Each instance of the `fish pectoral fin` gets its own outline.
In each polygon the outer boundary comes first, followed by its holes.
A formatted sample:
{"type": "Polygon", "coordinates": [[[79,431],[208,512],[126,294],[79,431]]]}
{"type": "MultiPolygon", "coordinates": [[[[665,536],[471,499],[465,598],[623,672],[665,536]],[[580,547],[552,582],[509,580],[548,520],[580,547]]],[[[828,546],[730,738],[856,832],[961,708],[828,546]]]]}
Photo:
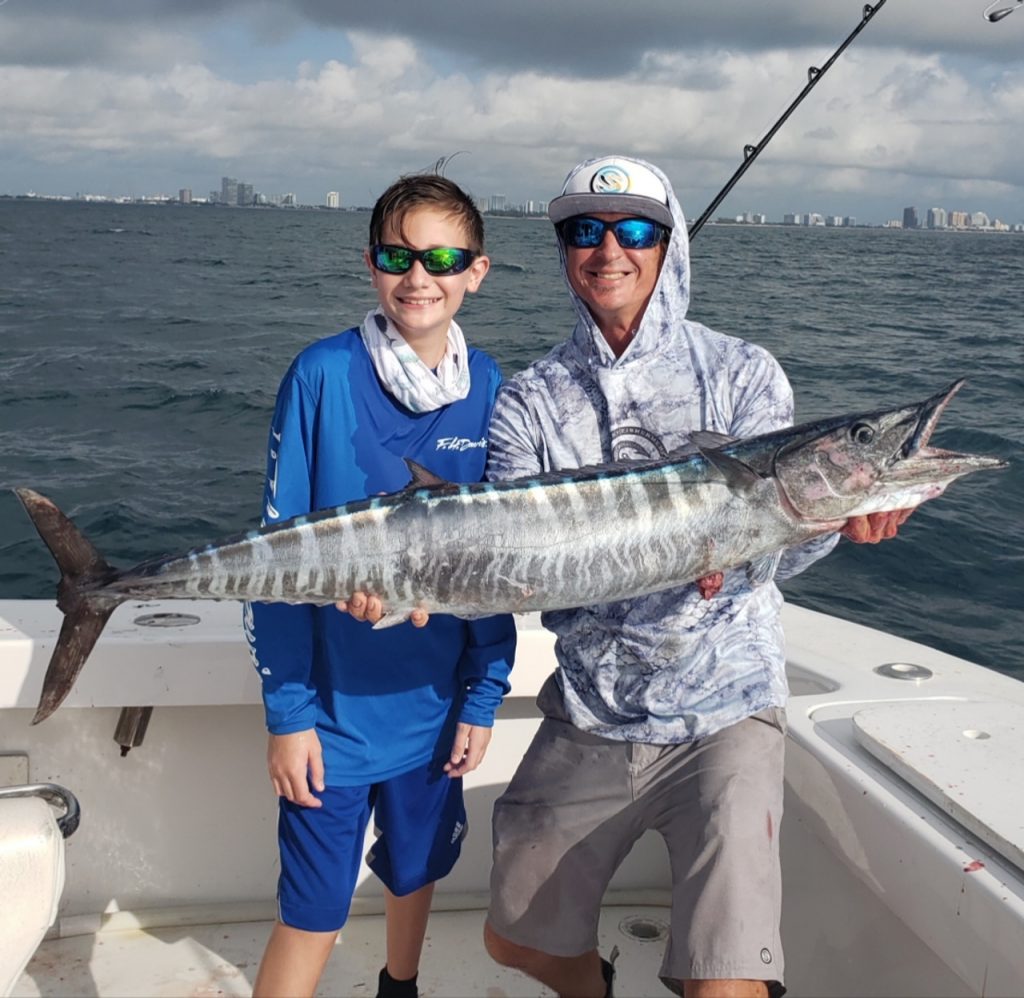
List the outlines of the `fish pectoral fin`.
{"type": "Polygon", "coordinates": [[[404,623],[410,619],[412,611],[408,611],[404,613],[385,612],[381,619],[372,625],[372,630],[383,630],[404,623]]]}
{"type": "Polygon", "coordinates": [[[700,448],[700,454],[722,474],[726,483],[731,490],[743,494],[753,491],[762,482],[762,476],[747,464],[740,460],[715,449],[706,449],[700,448]]]}
{"type": "Polygon", "coordinates": [[[765,584],[773,579],[777,570],[782,554],[781,549],[748,563],[746,567],[746,576],[751,585],[755,587],[765,584]]]}
{"type": "Polygon", "coordinates": [[[433,487],[449,485],[452,483],[435,474],[412,459],[406,458],[404,460],[412,476],[412,480],[407,488],[413,489],[425,487],[433,487]]]}

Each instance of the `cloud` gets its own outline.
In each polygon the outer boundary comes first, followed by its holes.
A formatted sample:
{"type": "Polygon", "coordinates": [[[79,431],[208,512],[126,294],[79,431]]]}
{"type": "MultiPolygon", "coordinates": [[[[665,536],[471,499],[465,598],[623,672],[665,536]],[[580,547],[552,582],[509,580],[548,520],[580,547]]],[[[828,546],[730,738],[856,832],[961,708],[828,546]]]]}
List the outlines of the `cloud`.
{"type": "Polygon", "coordinates": [[[0,7],[0,66],[78,69],[89,67],[128,70],[155,70],[199,57],[202,48],[191,35],[176,28],[131,20],[122,25],[91,15],[86,5],[78,5],[58,17],[46,9],[55,6],[47,2],[29,3],[25,0],[8,0],[7,4],[0,7]]]}
{"type": "MultiPolygon", "coordinates": [[[[453,0],[429,7],[400,0],[371,4],[342,4],[305,0],[287,2],[99,0],[84,5],[48,0],[10,0],[0,15],[0,120],[10,161],[52,183],[80,168],[69,188],[115,191],[125,177],[149,177],[150,188],[216,187],[222,172],[238,176],[268,193],[288,189],[316,201],[327,188],[341,190],[347,203],[369,203],[394,176],[458,151],[457,176],[481,194],[500,191],[514,200],[550,197],[573,162],[611,149],[628,150],[660,163],[691,201],[710,197],[804,85],[808,65],[819,64],[860,15],[858,5],[777,0],[770,4],[737,4],[727,18],[718,2],[647,2],[625,8],[599,0],[482,5],[453,0]]],[[[887,7],[781,130],[743,185],[751,192],[833,190],[838,194],[912,190],[915,182],[1020,204],[1024,137],[1024,72],[1019,61],[1004,62],[999,40],[983,64],[969,53],[985,39],[1011,37],[984,23],[970,0],[902,0],[887,7]]]]}
{"type": "MultiPolygon", "coordinates": [[[[189,35],[217,27],[248,32],[264,42],[279,41],[306,27],[398,37],[451,54],[480,71],[536,69],[561,76],[614,77],[639,67],[648,53],[728,50],[755,53],[781,48],[813,48],[819,64],[861,20],[861,4],[780,0],[724,4],[719,0],[651,0],[625,5],[619,0],[517,0],[516,4],[452,0],[427,5],[417,0],[389,0],[373,3],[339,3],[335,0],[90,0],[10,0],[1,10],[5,29],[0,38],[0,60],[56,65],[121,64],[147,48],[160,64],[160,54],[145,42],[156,32],[168,37],[165,53],[189,35]]],[[[990,62],[1009,62],[1019,59],[1020,35],[1010,20],[994,26],[981,18],[982,0],[896,0],[883,8],[882,1],[865,37],[872,46],[919,52],[948,51],[990,62]]]]}

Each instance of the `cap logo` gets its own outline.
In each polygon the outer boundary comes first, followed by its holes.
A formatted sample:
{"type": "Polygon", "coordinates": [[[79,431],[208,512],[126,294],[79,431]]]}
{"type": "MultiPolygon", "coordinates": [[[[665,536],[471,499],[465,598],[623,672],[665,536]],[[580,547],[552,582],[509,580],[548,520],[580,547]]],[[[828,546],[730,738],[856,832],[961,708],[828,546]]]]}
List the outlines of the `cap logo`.
{"type": "Polygon", "coordinates": [[[603,194],[627,193],[631,186],[630,176],[622,168],[613,165],[603,167],[595,173],[591,181],[591,189],[594,193],[603,194]]]}

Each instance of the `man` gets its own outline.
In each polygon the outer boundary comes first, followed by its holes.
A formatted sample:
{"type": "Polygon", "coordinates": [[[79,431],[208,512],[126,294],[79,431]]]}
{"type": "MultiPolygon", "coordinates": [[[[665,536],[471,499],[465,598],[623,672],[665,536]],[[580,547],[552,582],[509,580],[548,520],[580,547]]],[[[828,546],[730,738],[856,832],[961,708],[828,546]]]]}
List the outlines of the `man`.
{"type": "MultiPolygon", "coordinates": [[[[538,696],[545,720],[494,813],[494,866],[485,943],[495,961],[519,968],[563,996],[610,996],[614,968],[595,949],[601,900],[612,874],[644,831],[655,827],[668,844],[673,876],[670,939],[660,973],[667,987],[689,998],[783,994],[778,836],[782,807],[786,685],[780,614],[782,598],[773,581],[755,586],[742,568],[680,588],[622,602],[547,613],[543,623],[557,635],[558,668],[538,696]]],[[[573,170],[549,208],[577,321],[571,338],[502,387],[491,424],[488,478],[507,479],[623,459],[665,456],[701,429],[745,438],[793,423],[792,392],[780,366],[765,350],[686,320],[690,284],[687,232],[683,213],[663,172],[643,161],[619,156],[587,161],[573,170]]],[[[861,542],[891,537],[908,512],[851,520],[842,532],[861,542]]],[[[793,575],[833,548],[834,534],[782,553],[777,576],[793,575]]]]}

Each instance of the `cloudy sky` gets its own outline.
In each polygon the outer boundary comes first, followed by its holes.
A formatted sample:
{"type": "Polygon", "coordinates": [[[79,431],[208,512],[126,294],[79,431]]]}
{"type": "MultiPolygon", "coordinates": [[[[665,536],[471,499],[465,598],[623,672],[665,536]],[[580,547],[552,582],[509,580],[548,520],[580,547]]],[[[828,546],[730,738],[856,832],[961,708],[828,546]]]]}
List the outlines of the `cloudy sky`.
{"type": "MultiPolygon", "coordinates": [[[[347,205],[368,205],[394,177],[458,153],[447,173],[479,196],[502,192],[513,202],[550,198],[578,159],[611,151],[631,152],[656,162],[668,172],[688,213],[695,218],[741,163],[743,145],[756,143],[805,83],[808,66],[821,65],[861,18],[860,0],[433,0],[0,0],[0,193],[173,195],[184,186],[203,196],[231,174],[269,195],[291,191],[304,203],[322,203],[327,190],[338,190],[347,205]]],[[[1024,221],[1024,10],[993,25],[982,18],[985,0],[885,0],[885,5],[771,143],[717,213],[815,211],[877,221],[900,216],[905,205],[985,212],[1011,222],[1024,221]]]]}

